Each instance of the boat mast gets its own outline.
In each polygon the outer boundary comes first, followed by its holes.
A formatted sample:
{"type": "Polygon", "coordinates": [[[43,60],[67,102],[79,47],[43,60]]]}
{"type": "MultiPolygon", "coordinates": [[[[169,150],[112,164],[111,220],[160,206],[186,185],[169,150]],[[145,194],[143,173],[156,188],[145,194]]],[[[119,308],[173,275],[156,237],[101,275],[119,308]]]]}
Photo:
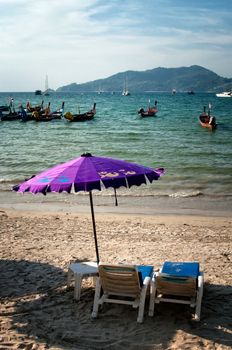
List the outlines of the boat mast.
{"type": "Polygon", "coordinates": [[[48,75],[46,75],[45,84],[45,91],[49,90],[48,89],[48,75]]]}
{"type": "Polygon", "coordinates": [[[125,72],[124,82],[124,86],[122,94],[124,96],[129,96],[130,94],[128,88],[128,84],[127,75],[125,72]]]}

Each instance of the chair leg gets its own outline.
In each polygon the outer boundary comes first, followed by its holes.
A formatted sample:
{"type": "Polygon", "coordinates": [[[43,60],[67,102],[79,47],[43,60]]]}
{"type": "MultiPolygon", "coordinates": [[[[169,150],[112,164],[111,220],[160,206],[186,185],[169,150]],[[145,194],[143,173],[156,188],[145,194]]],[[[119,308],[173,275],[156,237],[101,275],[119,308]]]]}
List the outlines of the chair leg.
{"type": "Polygon", "coordinates": [[[143,322],[144,312],[146,297],[147,291],[147,287],[149,286],[145,285],[147,286],[144,286],[142,291],[141,293],[139,305],[139,308],[137,320],[138,323],[142,323],[143,322]]]}
{"type": "Polygon", "coordinates": [[[202,275],[198,277],[198,285],[197,298],[196,302],[195,319],[196,321],[200,321],[201,305],[203,293],[203,275],[202,275]]]}
{"type": "Polygon", "coordinates": [[[152,278],[150,288],[150,294],[149,311],[149,316],[153,316],[154,315],[155,299],[156,291],[155,282],[154,278],[152,278]]]}
{"type": "Polygon", "coordinates": [[[95,289],[96,283],[96,276],[92,276],[92,282],[95,289]]]}
{"type": "Polygon", "coordinates": [[[67,284],[67,288],[70,288],[71,284],[71,281],[73,273],[71,270],[72,269],[68,269],[67,284]]]}
{"type": "Polygon", "coordinates": [[[97,277],[96,282],[95,293],[94,300],[93,309],[91,317],[94,318],[96,318],[98,316],[99,302],[101,290],[101,286],[100,279],[101,278],[97,277]]]}

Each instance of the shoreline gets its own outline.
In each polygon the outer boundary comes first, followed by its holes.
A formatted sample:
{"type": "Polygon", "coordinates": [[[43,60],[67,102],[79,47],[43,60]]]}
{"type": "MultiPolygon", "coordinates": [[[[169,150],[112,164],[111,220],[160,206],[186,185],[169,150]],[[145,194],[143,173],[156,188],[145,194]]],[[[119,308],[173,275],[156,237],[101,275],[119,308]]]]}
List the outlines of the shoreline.
{"type": "MultiPolygon", "coordinates": [[[[117,195],[118,206],[115,205],[115,199],[113,195],[103,196],[94,194],[93,197],[94,212],[98,214],[114,215],[118,216],[123,215],[158,216],[186,216],[213,217],[223,217],[232,218],[232,198],[223,198],[209,199],[202,196],[196,197],[181,198],[161,197],[152,197],[146,196],[142,197],[121,196],[117,195]]],[[[0,192],[0,210],[9,210],[48,213],[53,213],[90,214],[90,206],[88,194],[75,195],[73,194],[48,194],[46,197],[40,194],[34,195],[30,193],[25,194],[21,194],[13,192],[0,192]]]]}
{"type": "MultiPolygon", "coordinates": [[[[98,235],[102,225],[113,222],[117,225],[121,224],[124,225],[129,225],[136,221],[139,224],[143,223],[150,225],[160,225],[169,226],[174,228],[178,226],[186,226],[191,228],[193,226],[200,229],[205,227],[209,228],[212,227],[219,230],[223,227],[232,227],[232,218],[229,216],[207,216],[183,214],[178,215],[174,214],[162,214],[152,215],[139,213],[102,213],[98,212],[95,216],[95,222],[97,233],[98,235]]],[[[78,220],[88,222],[89,227],[88,230],[91,237],[93,235],[91,213],[86,211],[80,212],[66,212],[53,210],[51,211],[38,211],[26,209],[5,209],[0,207],[0,216],[5,216],[17,221],[19,219],[40,220],[69,220],[73,221],[78,220]]]]}

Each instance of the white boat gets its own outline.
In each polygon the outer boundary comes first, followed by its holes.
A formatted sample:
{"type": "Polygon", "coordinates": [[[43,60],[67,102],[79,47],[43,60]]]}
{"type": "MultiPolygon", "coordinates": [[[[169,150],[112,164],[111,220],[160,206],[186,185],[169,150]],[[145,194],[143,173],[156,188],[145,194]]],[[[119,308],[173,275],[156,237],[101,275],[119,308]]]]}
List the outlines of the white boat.
{"type": "Polygon", "coordinates": [[[102,94],[103,90],[102,90],[100,85],[99,84],[99,88],[97,92],[99,95],[102,94]]]}
{"type": "Polygon", "coordinates": [[[122,92],[122,95],[125,96],[129,96],[130,94],[129,90],[128,89],[127,76],[126,77],[124,83],[124,88],[122,92]]]}
{"type": "Polygon", "coordinates": [[[216,96],[219,97],[232,97],[232,91],[228,91],[228,92],[217,93],[216,96]]]}
{"type": "Polygon", "coordinates": [[[125,96],[129,96],[130,94],[131,93],[127,90],[123,90],[122,95],[125,96]]]}

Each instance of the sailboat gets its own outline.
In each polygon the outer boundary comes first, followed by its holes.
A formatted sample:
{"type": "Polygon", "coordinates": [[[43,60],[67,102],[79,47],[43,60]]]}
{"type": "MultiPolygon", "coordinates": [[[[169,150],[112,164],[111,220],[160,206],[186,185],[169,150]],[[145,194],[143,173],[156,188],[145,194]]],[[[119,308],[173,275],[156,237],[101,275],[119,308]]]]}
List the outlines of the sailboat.
{"type": "Polygon", "coordinates": [[[50,95],[49,91],[48,82],[48,75],[46,75],[45,83],[45,87],[44,96],[49,96],[50,95]]]}
{"type": "Polygon", "coordinates": [[[97,93],[100,95],[103,91],[102,90],[100,85],[99,83],[99,88],[97,93]]]}
{"type": "Polygon", "coordinates": [[[122,93],[123,96],[129,96],[130,94],[129,90],[128,89],[127,77],[126,75],[124,83],[124,87],[122,93]]]}

